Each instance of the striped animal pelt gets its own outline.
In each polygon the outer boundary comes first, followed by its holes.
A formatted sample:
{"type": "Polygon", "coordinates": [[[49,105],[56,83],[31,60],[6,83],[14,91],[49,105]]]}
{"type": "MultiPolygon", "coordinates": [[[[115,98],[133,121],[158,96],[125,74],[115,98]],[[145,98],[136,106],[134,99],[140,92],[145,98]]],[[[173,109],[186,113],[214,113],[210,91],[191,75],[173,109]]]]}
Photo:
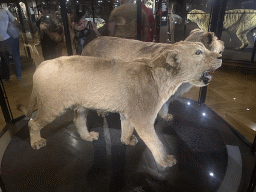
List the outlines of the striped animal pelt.
{"type": "MultiPolygon", "coordinates": [[[[225,12],[225,14],[223,24],[223,30],[234,31],[235,31],[237,36],[241,42],[242,44],[241,46],[236,49],[242,49],[246,47],[249,43],[247,37],[247,33],[255,29],[256,29],[256,10],[248,9],[236,9],[234,10],[230,10],[225,12]]],[[[195,9],[191,11],[190,11],[187,16],[188,20],[197,23],[197,24],[201,30],[207,31],[209,30],[210,20],[210,14],[204,12],[204,11],[195,9]]]]}

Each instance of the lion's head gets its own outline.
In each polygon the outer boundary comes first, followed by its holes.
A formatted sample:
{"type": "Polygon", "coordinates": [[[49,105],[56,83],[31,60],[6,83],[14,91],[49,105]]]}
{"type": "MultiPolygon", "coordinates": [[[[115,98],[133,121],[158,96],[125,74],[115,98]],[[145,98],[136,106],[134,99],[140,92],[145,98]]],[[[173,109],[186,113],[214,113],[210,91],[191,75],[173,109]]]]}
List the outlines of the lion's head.
{"type": "Polygon", "coordinates": [[[154,60],[154,63],[164,63],[161,60],[165,60],[166,65],[165,66],[167,70],[171,72],[174,77],[180,79],[184,82],[188,82],[196,86],[200,87],[208,85],[211,80],[211,76],[210,73],[220,67],[222,63],[222,55],[218,53],[209,50],[205,48],[203,44],[199,42],[194,42],[182,41],[174,44],[175,46],[173,50],[166,50],[160,55],[164,56],[159,60],[158,59],[154,60]]]}
{"type": "Polygon", "coordinates": [[[189,36],[185,39],[185,41],[198,42],[199,42],[203,43],[205,47],[209,50],[213,51],[217,53],[222,54],[224,50],[224,42],[218,39],[213,32],[206,32],[202,30],[198,29],[195,29],[191,31],[189,36]]]}

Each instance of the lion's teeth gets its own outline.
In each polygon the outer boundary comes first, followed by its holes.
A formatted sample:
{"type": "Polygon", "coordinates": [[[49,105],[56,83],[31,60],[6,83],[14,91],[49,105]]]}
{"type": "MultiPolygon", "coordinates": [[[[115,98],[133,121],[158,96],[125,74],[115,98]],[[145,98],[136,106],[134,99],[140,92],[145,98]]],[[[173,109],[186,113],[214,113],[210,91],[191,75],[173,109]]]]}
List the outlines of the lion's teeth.
{"type": "Polygon", "coordinates": [[[212,76],[208,73],[206,73],[205,72],[204,77],[209,78],[212,76]]]}
{"type": "Polygon", "coordinates": [[[208,81],[212,80],[211,79],[211,76],[208,71],[207,71],[203,73],[203,80],[208,81]]]}

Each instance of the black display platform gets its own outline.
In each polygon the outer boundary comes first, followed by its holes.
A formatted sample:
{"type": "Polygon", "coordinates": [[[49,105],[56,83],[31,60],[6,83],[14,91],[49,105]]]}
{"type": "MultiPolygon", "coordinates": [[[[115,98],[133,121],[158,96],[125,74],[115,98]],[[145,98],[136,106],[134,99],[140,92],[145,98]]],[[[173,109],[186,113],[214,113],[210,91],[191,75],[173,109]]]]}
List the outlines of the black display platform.
{"type": "MultiPolygon", "coordinates": [[[[2,162],[2,176],[8,192],[47,191],[67,191],[96,192],[100,191],[117,192],[161,192],[190,192],[217,191],[221,185],[226,173],[228,156],[226,146],[226,142],[220,130],[224,131],[228,129],[226,123],[206,106],[199,107],[196,102],[186,99],[179,100],[170,105],[170,110],[174,116],[174,120],[170,122],[165,122],[160,120],[156,120],[155,127],[158,135],[169,154],[173,154],[177,159],[177,164],[173,167],[164,169],[156,164],[150,151],[140,139],[138,144],[135,147],[123,145],[120,141],[120,120],[118,114],[109,113],[106,119],[109,128],[103,128],[106,124],[103,118],[97,116],[95,111],[90,112],[88,119],[88,126],[90,130],[99,132],[99,140],[91,142],[83,141],[79,136],[72,121],[73,114],[70,110],[64,115],[42,130],[42,136],[47,139],[47,146],[39,150],[35,150],[30,147],[28,129],[27,125],[22,128],[11,141],[6,150],[2,162]]],[[[233,135],[228,138],[232,141],[233,135]]]]}

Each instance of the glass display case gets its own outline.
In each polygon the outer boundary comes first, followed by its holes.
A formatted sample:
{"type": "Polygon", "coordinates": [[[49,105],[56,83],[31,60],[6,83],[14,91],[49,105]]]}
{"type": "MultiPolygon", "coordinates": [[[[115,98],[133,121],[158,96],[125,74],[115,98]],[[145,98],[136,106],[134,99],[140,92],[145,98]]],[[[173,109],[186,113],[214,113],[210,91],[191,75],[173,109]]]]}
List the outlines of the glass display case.
{"type": "MultiPolygon", "coordinates": [[[[253,51],[255,35],[255,6],[256,6],[254,1],[236,1],[228,0],[225,9],[225,13],[224,20],[222,28],[222,33],[220,38],[225,42],[225,51],[223,54],[223,59],[230,60],[243,61],[250,62],[253,55],[253,51]]],[[[209,26],[208,30],[210,30],[210,26],[212,11],[212,5],[210,4],[214,1],[186,1],[186,8],[185,12],[179,9],[177,3],[175,2],[177,8],[178,14],[183,15],[184,18],[183,23],[176,26],[176,41],[184,39],[184,37],[188,36],[190,31],[195,28],[200,28],[204,30],[209,26]],[[182,36],[179,35],[182,34],[182,36]]]]}
{"type": "MultiPolygon", "coordinates": [[[[17,81],[14,74],[14,66],[11,61],[11,79],[7,82],[1,82],[0,93],[0,103],[2,111],[0,115],[0,140],[7,130],[20,131],[8,126],[19,122],[17,126],[26,127],[25,132],[19,132],[11,144],[3,162],[6,167],[4,174],[19,170],[11,164],[19,164],[13,156],[17,154],[21,157],[26,150],[25,157],[20,164],[24,164],[31,159],[37,168],[31,175],[29,168],[22,172],[22,178],[28,186],[33,183],[25,179],[38,176],[36,172],[43,170],[35,162],[41,160],[50,164],[44,168],[50,173],[48,188],[61,189],[67,188],[71,191],[74,183],[80,183],[83,178],[89,186],[92,182],[87,177],[91,173],[87,165],[101,182],[105,180],[104,188],[108,189],[122,187],[123,191],[147,190],[154,191],[167,191],[171,188],[175,191],[191,192],[191,188],[195,191],[224,191],[228,189],[235,191],[245,191],[249,182],[255,158],[249,151],[255,135],[255,128],[247,125],[255,125],[255,87],[255,63],[254,59],[256,42],[256,2],[252,0],[156,0],[142,1],[141,14],[127,14],[132,18],[130,23],[137,33],[144,35],[144,28],[143,17],[151,18],[151,22],[147,22],[148,32],[153,37],[143,41],[150,43],[163,43],[168,44],[183,41],[196,29],[200,29],[206,32],[214,32],[218,37],[218,41],[223,41],[225,46],[224,52],[218,51],[222,54],[223,64],[221,70],[215,72],[212,83],[208,87],[207,93],[195,87],[170,104],[169,111],[174,114],[174,119],[168,122],[160,118],[156,119],[155,126],[157,131],[166,148],[173,146],[170,150],[178,156],[178,163],[176,167],[164,170],[156,164],[147,148],[141,140],[138,148],[124,147],[119,138],[121,133],[120,116],[111,113],[108,117],[101,117],[91,111],[89,115],[89,127],[98,131],[101,136],[99,141],[93,143],[85,142],[77,135],[72,119],[73,115],[70,111],[62,118],[53,123],[64,123],[63,128],[54,124],[57,128],[52,132],[44,132],[49,138],[49,147],[38,156],[34,150],[29,148],[28,119],[17,108],[18,103],[28,106],[33,84],[33,75],[37,67],[45,60],[43,47],[42,36],[38,22],[46,6],[49,12],[45,15],[54,20],[54,27],[58,26],[60,30],[55,30],[62,38],[54,47],[48,45],[48,54],[54,53],[52,59],[62,56],[76,55],[74,39],[76,31],[71,27],[75,7],[80,12],[85,11],[83,18],[94,23],[101,36],[110,36],[112,16],[113,11],[122,5],[124,0],[59,0],[47,1],[43,0],[7,1],[1,5],[9,9],[21,24],[20,33],[20,53],[22,60],[23,81],[17,81]],[[237,66],[237,62],[241,66],[246,66],[248,71],[252,71],[249,76],[241,74],[237,66]],[[68,180],[70,173],[74,174],[76,181],[68,180]],[[198,102],[199,95],[204,96],[203,103],[198,102]],[[227,69],[225,64],[234,67],[234,71],[227,69]],[[18,152],[16,148],[18,142],[22,142],[18,152]],[[62,167],[67,168],[64,172],[62,179],[62,167]],[[106,167],[110,173],[101,171],[106,167]],[[114,137],[118,142],[112,142],[114,137]],[[60,160],[62,165],[56,165],[60,160]],[[117,168],[111,168],[115,163],[117,168]],[[8,160],[10,154],[12,160],[8,160]],[[77,162],[83,162],[77,166],[77,162]],[[236,179],[231,177],[237,175],[236,179]],[[122,182],[118,183],[120,177],[122,182]],[[31,158],[34,154],[36,158],[31,158]]],[[[12,180],[5,175],[4,181],[16,190],[19,186],[11,185],[12,180]]],[[[125,19],[118,17],[116,28],[127,23],[125,19]]],[[[46,183],[43,179],[38,178],[39,186],[33,185],[33,189],[46,183]]],[[[131,2],[139,8],[138,4],[139,0],[131,2]]],[[[130,39],[140,39],[137,34],[130,39]]],[[[13,179],[18,182],[23,181],[17,177],[13,179]]],[[[210,44],[212,36],[211,35],[206,43],[210,44]]],[[[125,27],[124,34],[130,29],[125,27]]],[[[91,187],[100,187],[95,184],[91,187]]],[[[84,183],[80,189],[85,188],[84,183]]],[[[35,116],[37,112],[35,107],[35,116]]]]}
{"type": "MultiPolygon", "coordinates": [[[[144,1],[146,6],[154,16],[154,23],[155,27],[152,41],[164,43],[173,43],[183,40],[188,37],[191,31],[198,28],[209,31],[211,26],[211,20],[213,16],[213,1],[199,1],[189,0],[185,1],[169,0],[167,1],[163,0],[161,1],[144,1]]],[[[229,61],[250,63],[254,57],[255,51],[255,21],[255,2],[242,0],[228,0],[223,10],[223,22],[221,26],[217,26],[221,36],[219,37],[225,44],[225,50],[223,54],[223,60],[229,61]]],[[[9,9],[12,13],[21,23],[20,50],[24,63],[28,63],[27,58],[32,58],[36,66],[40,64],[44,59],[41,52],[40,33],[37,24],[38,16],[42,13],[42,9],[45,5],[49,6],[50,10],[56,21],[64,30],[63,22],[69,21],[63,21],[61,11],[61,6],[59,1],[30,0],[25,2],[16,2],[2,3],[2,6],[9,9]]],[[[72,7],[79,5],[81,8],[86,10],[85,18],[95,23],[101,35],[108,35],[108,27],[109,17],[113,9],[120,6],[120,1],[84,1],[66,0],[65,3],[67,12],[70,16],[72,7]]],[[[63,55],[67,55],[67,47],[66,38],[63,38],[63,42],[59,48],[63,55]]],[[[14,119],[22,115],[16,109],[15,104],[11,103],[11,108],[14,113],[14,119]]],[[[74,54],[73,40],[73,34],[70,29],[71,39],[71,46],[74,54]]],[[[216,19],[220,22],[220,17],[216,19]]],[[[136,0],[132,3],[136,4],[136,0]]],[[[254,65],[253,61],[250,65],[254,65]]],[[[28,82],[32,82],[31,78],[28,82]]]]}

